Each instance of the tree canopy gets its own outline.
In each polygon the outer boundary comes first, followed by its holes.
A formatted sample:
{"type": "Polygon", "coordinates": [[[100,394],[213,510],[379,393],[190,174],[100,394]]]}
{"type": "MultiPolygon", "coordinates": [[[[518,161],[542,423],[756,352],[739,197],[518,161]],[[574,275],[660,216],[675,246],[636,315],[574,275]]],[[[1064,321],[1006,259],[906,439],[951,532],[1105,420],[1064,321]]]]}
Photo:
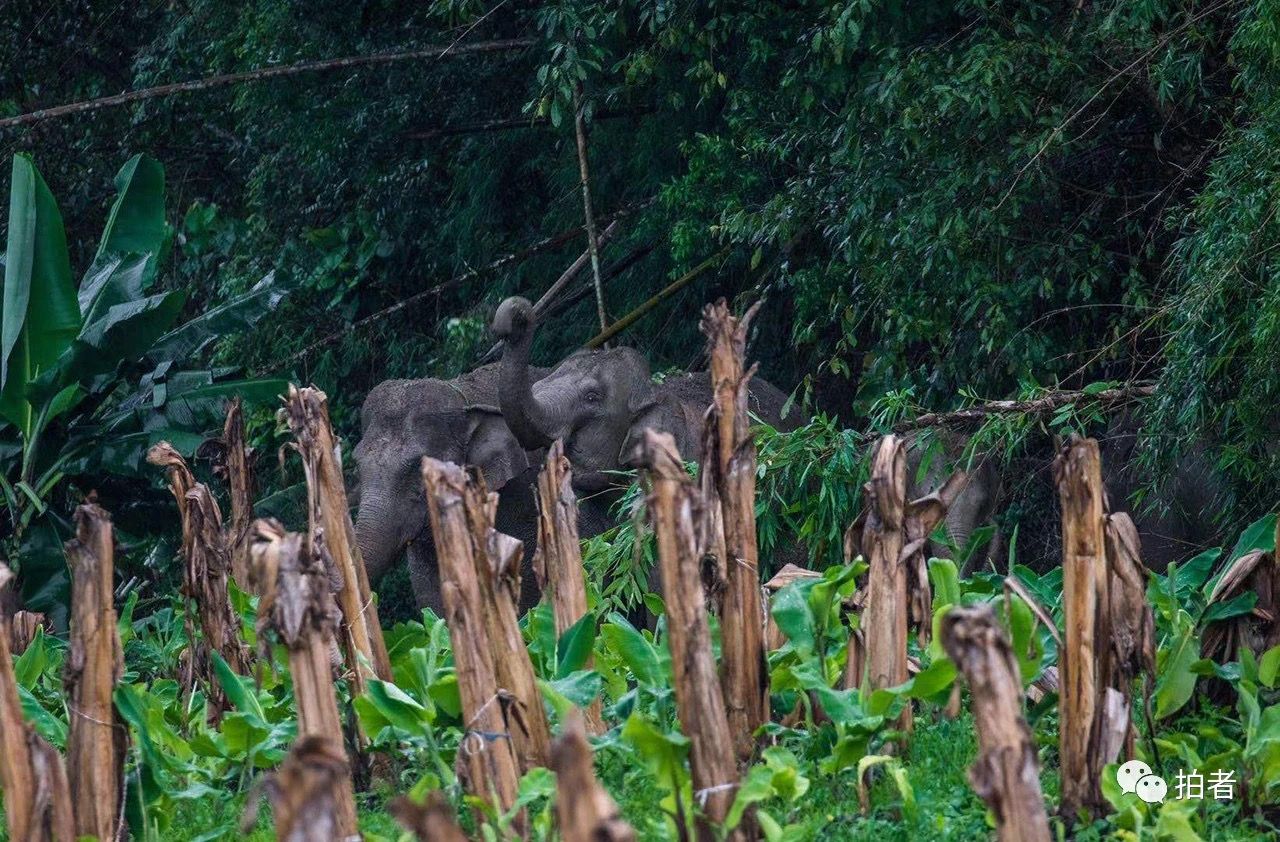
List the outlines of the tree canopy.
{"type": "MultiPolygon", "coordinates": [[[[92,243],[120,161],[144,151],[165,164],[178,234],[173,262],[158,284],[189,289],[192,312],[246,292],[270,270],[292,291],[277,317],[215,349],[213,361],[338,387],[340,423],[370,385],[390,375],[452,374],[474,365],[491,343],[485,324],[494,304],[509,293],[537,298],[585,248],[574,112],[583,108],[593,205],[600,221],[626,210],[602,253],[603,298],[612,321],[727,246],[727,255],[623,334],[663,368],[697,366],[702,342],[689,310],[714,296],[766,301],[752,349],[769,378],[852,425],[869,418],[888,393],[902,406],[934,410],[1104,381],[1158,381],[1152,456],[1168,456],[1193,433],[1207,438],[1243,481],[1255,482],[1271,469],[1276,352],[1280,343],[1275,82],[1280,40],[1276,2],[979,2],[589,3],[374,2],[325,4],[260,0],[144,5],[83,1],[56,15],[20,0],[0,24],[0,49],[13,58],[0,86],[0,116],[167,83],[305,61],[529,37],[532,47],[297,75],[162,98],[2,130],[5,151],[30,151],[62,202],[72,249],[92,243]]],[[[550,362],[598,332],[589,271],[580,274],[536,353],[550,362]]]]}

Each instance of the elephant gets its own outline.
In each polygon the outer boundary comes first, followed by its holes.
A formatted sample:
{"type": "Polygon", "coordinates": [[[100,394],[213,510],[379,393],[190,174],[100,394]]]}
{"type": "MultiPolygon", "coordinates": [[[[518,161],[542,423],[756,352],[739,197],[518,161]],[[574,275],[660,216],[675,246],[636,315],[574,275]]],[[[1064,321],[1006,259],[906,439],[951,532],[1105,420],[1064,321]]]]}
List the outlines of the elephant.
{"type": "MultiPolygon", "coordinates": [[[[574,469],[575,487],[587,491],[602,491],[618,485],[617,472],[636,466],[638,445],[646,427],[670,433],[684,459],[701,458],[703,416],[713,397],[708,372],[684,373],[654,384],[646,357],[634,348],[626,347],[578,351],[570,356],[539,380],[529,363],[532,343],[537,327],[529,300],[517,297],[504,300],[497,310],[491,328],[504,345],[500,366],[499,408],[512,433],[526,450],[542,449],[559,438],[574,469]]],[[[781,417],[787,396],[765,380],[753,378],[750,385],[751,411],[764,421],[783,430],[795,427],[781,417]]]]}
{"type": "MultiPolygon", "coordinates": [[[[942,525],[947,542],[930,541],[930,550],[934,557],[951,557],[953,548],[963,551],[976,529],[991,521],[1001,496],[1001,478],[996,459],[991,452],[965,453],[965,437],[944,430],[927,437],[919,434],[909,436],[907,455],[908,484],[907,497],[911,500],[919,499],[939,490],[954,470],[965,469],[968,479],[949,507],[942,525]]],[[[999,551],[999,538],[994,536],[988,553],[999,551]]],[[[966,567],[971,568],[978,558],[969,557],[966,567]]]]}
{"type": "MultiPolygon", "coordinates": [[[[1138,531],[1145,567],[1158,573],[1222,541],[1222,527],[1213,514],[1226,509],[1227,483],[1212,465],[1204,445],[1192,445],[1174,463],[1150,499],[1139,501],[1134,496],[1146,483],[1137,455],[1140,421],[1130,415],[1115,417],[1097,437],[1107,510],[1129,512],[1138,531]]],[[[1055,491],[1038,480],[1009,490],[1003,485],[999,455],[994,450],[977,453],[969,463],[970,479],[963,492],[953,503],[945,522],[948,539],[957,547],[963,547],[975,528],[989,521],[1014,496],[1022,513],[1024,539],[1019,544],[1021,561],[1041,570],[1060,564],[1061,548],[1056,529],[1059,519],[1055,491]]],[[[941,433],[942,449],[923,447],[915,437],[907,458],[914,483],[909,494],[914,498],[938,489],[963,452],[967,441],[963,433],[941,433]]],[[[1029,457],[1019,458],[1015,473],[1048,480],[1052,473],[1046,469],[1053,456],[1039,450],[1029,457]]],[[[994,559],[1001,551],[997,533],[987,557],[994,559]]],[[[946,546],[931,546],[935,555],[947,555],[946,546]]]]}
{"type": "Polygon", "coordinates": [[[1210,547],[1220,545],[1225,535],[1217,513],[1228,511],[1229,483],[1213,464],[1206,446],[1201,442],[1193,442],[1185,448],[1158,483],[1151,498],[1139,500],[1136,494],[1148,484],[1137,452],[1141,434],[1139,419],[1127,414],[1115,418],[1098,440],[1108,507],[1112,511],[1130,511],[1140,538],[1143,564],[1150,570],[1163,573],[1171,563],[1179,563],[1210,547]]]}
{"type": "MultiPolygon", "coordinates": [[[[358,473],[357,540],[371,581],[380,578],[407,548],[411,585],[418,605],[442,610],[434,545],[430,533],[421,474],[421,460],[425,456],[479,467],[489,488],[499,490],[498,527],[525,541],[527,551],[533,549],[537,512],[530,484],[535,481],[542,454],[524,450],[507,427],[499,411],[489,404],[496,394],[497,366],[485,366],[452,381],[434,379],[390,380],[376,385],[367,396],[361,412],[362,437],[353,451],[358,473]]],[[[527,576],[522,605],[536,600],[531,576],[527,576]]]]}

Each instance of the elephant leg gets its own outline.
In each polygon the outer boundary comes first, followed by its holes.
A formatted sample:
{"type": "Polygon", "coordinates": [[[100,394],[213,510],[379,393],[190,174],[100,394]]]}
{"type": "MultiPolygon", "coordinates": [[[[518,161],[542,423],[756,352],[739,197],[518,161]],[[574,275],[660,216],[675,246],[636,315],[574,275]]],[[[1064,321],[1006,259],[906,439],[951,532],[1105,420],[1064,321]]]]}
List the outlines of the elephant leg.
{"type": "Polygon", "coordinates": [[[443,616],[443,606],[438,565],[434,545],[429,536],[421,536],[409,544],[407,551],[408,566],[410,582],[418,608],[429,608],[439,616],[443,616]]]}

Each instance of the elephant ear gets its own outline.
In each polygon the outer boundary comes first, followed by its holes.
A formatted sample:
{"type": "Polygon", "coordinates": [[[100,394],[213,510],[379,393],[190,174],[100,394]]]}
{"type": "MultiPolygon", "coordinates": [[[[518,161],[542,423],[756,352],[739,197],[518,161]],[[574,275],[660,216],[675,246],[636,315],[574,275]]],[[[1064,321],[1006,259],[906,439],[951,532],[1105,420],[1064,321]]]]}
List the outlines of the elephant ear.
{"type": "Polygon", "coordinates": [[[528,452],[523,449],[505,422],[499,408],[474,404],[466,409],[466,445],[467,463],[480,469],[490,490],[497,490],[535,463],[528,452]]]}

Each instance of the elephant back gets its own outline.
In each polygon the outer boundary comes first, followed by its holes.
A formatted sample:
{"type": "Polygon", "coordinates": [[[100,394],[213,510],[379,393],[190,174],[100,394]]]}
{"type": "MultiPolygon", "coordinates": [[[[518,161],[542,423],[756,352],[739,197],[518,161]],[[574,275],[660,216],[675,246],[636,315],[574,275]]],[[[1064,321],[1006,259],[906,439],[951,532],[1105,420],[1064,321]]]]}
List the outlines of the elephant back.
{"type": "MultiPolygon", "coordinates": [[[[786,394],[768,381],[757,376],[752,378],[749,388],[749,401],[750,411],[764,422],[780,430],[788,431],[798,428],[799,410],[794,406],[784,419],[783,410],[788,398],[786,394]]],[[[698,425],[712,400],[711,374],[705,370],[670,377],[661,384],[660,390],[689,408],[698,425]]]]}
{"type": "MultiPolygon", "coordinates": [[[[367,431],[371,426],[392,424],[395,419],[404,419],[412,412],[425,410],[432,411],[457,410],[476,405],[496,406],[498,401],[498,363],[478,367],[451,380],[432,378],[394,379],[383,381],[370,390],[363,405],[361,414],[362,428],[367,431]]],[[[546,375],[548,368],[532,369],[531,375],[536,380],[546,375]]]]}

